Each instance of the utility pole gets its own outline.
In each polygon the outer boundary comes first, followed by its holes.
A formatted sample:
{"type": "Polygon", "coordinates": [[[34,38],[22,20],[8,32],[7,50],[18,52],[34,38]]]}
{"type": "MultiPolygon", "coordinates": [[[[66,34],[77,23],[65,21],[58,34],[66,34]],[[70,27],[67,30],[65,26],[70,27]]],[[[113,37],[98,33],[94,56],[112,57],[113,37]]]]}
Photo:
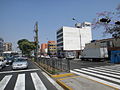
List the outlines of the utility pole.
{"type": "Polygon", "coordinates": [[[36,30],[34,30],[35,34],[34,40],[36,48],[35,49],[34,53],[35,57],[35,61],[38,61],[38,22],[36,22],[35,27],[34,29],[36,30]]]}

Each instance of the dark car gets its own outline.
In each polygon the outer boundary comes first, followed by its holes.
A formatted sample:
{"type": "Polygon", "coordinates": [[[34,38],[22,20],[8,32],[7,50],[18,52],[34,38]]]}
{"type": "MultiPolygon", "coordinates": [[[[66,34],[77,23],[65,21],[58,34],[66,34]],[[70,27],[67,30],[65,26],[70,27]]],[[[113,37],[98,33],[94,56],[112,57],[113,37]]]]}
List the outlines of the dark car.
{"type": "Polygon", "coordinates": [[[10,64],[11,65],[13,63],[14,59],[13,57],[8,57],[6,58],[7,62],[6,64],[10,64]]]}

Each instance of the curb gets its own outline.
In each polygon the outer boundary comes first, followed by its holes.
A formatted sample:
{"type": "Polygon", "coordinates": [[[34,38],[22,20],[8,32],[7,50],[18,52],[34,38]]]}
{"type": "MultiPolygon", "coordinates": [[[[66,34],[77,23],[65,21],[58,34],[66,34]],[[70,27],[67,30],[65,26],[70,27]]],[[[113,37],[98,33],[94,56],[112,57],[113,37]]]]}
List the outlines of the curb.
{"type": "Polygon", "coordinates": [[[51,76],[53,75],[48,72],[38,64],[39,63],[33,62],[39,67],[50,76],[51,76]]]}
{"type": "Polygon", "coordinates": [[[66,90],[74,90],[72,88],[68,86],[59,79],[57,79],[56,82],[60,85],[66,90]]]}
{"type": "Polygon", "coordinates": [[[69,76],[76,75],[72,73],[64,73],[66,74],[55,75],[51,75],[51,77],[56,78],[69,76]]]}

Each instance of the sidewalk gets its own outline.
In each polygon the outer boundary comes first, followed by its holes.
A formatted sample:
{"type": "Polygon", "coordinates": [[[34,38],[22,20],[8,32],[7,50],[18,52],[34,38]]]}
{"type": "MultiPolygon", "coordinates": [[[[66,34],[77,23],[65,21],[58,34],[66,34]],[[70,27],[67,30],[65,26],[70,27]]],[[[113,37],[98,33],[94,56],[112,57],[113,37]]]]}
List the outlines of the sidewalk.
{"type": "Polygon", "coordinates": [[[63,74],[56,76],[58,75],[52,75],[51,77],[55,78],[56,80],[64,89],[69,90],[114,90],[116,89],[105,85],[92,80],[88,79],[84,77],[78,76],[74,74],[70,73],[66,73],[68,74],[63,74]]]}

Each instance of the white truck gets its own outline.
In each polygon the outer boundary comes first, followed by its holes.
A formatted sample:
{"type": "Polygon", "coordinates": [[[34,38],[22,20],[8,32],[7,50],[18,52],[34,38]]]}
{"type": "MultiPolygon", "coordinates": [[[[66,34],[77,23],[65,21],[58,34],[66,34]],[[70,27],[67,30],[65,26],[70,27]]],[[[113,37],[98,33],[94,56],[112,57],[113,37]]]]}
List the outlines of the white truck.
{"type": "Polygon", "coordinates": [[[102,61],[108,59],[108,52],[106,47],[104,48],[85,48],[81,53],[81,58],[80,56],[81,60],[85,60],[96,61],[102,61]]]}

